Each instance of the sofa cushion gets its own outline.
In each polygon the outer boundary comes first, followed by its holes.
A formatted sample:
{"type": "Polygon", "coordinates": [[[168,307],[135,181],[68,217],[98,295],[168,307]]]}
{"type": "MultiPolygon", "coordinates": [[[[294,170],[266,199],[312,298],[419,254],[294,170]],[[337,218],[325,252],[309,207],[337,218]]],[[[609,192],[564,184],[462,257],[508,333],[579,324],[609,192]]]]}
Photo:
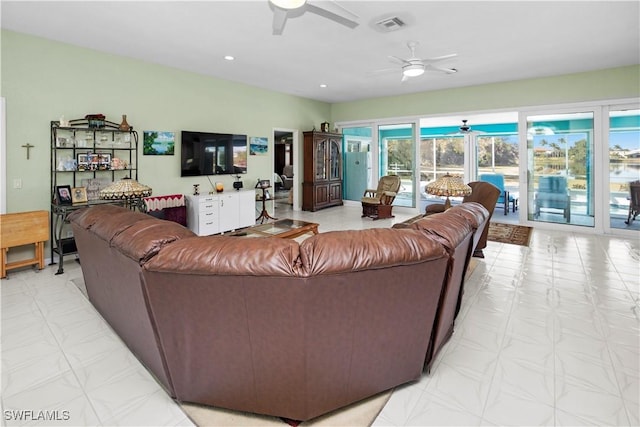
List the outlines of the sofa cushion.
{"type": "Polygon", "coordinates": [[[450,251],[454,250],[459,244],[474,231],[468,220],[464,217],[451,213],[443,212],[424,217],[413,223],[410,227],[418,230],[422,230],[434,236],[450,251]]]}
{"type": "Polygon", "coordinates": [[[110,244],[115,247],[118,247],[123,254],[141,264],[147,261],[159,252],[162,247],[177,240],[197,236],[192,231],[174,222],[149,218],[148,219],[135,222],[129,227],[123,230],[112,238],[110,244]]]}
{"type": "Polygon", "coordinates": [[[467,219],[469,223],[473,229],[477,229],[481,225],[489,218],[490,214],[486,208],[479,203],[475,202],[467,202],[457,205],[453,206],[448,210],[447,210],[450,214],[454,213],[467,219]]]}
{"type": "Polygon", "coordinates": [[[228,236],[207,236],[182,239],[161,249],[157,255],[144,265],[144,269],[157,272],[168,271],[186,274],[209,274],[241,276],[245,275],[254,276],[298,276],[299,245],[296,241],[272,237],[263,237],[247,238],[228,236]]]}
{"type": "Polygon", "coordinates": [[[312,275],[363,270],[374,268],[383,268],[391,266],[412,264],[446,256],[443,247],[432,239],[426,238],[422,232],[410,229],[395,229],[375,228],[364,230],[337,231],[318,234],[306,239],[300,246],[301,261],[306,270],[305,274],[312,275]]]}
{"type": "Polygon", "coordinates": [[[74,221],[80,228],[89,229],[103,218],[113,214],[119,214],[123,212],[132,212],[122,207],[111,204],[106,204],[87,208],[79,209],[71,213],[68,217],[69,221],[74,221]]]}

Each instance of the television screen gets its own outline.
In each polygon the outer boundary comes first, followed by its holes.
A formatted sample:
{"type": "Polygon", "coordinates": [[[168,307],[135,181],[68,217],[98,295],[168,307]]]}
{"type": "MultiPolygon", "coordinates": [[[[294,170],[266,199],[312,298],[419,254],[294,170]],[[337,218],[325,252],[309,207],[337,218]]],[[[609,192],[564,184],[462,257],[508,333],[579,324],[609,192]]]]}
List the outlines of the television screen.
{"type": "Polygon", "coordinates": [[[181,176],[219,175],[224,174],[247,174],[247,135],[182,131],[181,138],[181,176]]]}

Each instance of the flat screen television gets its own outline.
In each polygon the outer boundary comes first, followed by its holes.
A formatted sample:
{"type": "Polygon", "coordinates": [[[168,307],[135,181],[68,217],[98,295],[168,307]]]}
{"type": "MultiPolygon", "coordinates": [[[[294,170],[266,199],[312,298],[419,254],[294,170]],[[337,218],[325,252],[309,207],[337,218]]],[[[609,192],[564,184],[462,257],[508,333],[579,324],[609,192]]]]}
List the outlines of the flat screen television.
{"type": "Polygon", "coordinates": [[[182,131],[181,136],[181,177],[193,176],[233,174],[234,175],[247,173],[247,135],[186,131],[182,131]]]}

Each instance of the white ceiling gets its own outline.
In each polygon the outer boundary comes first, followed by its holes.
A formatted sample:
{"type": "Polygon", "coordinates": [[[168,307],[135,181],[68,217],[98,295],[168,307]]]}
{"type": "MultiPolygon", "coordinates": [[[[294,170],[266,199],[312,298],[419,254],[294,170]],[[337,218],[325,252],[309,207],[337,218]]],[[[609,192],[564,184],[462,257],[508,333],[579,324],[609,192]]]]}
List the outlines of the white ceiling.
{"type": "Polygon", "coordinates": [[[465,1],[342,1],[338,2],[359,16],[359,27],[351,29],[308,11],[287,20],[282,36],[272,35],[272,10],[267,0],[238,1],[107,1],[1,1],[1,24],[3,28],[89,48],[299,96],[329,102],[337,102],[563,74],[640,64],[640,1],[465,1]],[[409,57],[406,43],[411,40],[418,41],[417,56],[422,58],[457,53],[458,57],[438,64],[459,69],[457,74],[430,72],[401,84],[401,70],[384,73],[371,73],[376,70],[394,67],[387,55],[409,57]],[[397,31],[384,34],[374,28],[373,23],[390,16],[398,16],[409,25],[397,31]],[[235,61],[224,61],[223,55],[234,55],[235,61]]]}

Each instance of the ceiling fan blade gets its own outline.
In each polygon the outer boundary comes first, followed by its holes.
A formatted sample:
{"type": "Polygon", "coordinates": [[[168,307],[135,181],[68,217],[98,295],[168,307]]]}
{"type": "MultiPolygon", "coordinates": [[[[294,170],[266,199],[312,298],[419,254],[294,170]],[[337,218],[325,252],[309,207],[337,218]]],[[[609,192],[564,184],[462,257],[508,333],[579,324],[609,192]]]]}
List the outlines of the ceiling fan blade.
{"type": "Polygon", "coordinates": [[[453,58],[459,55],[456,54],[447,54],[449,55],[438,56],[440,57],[427,58],[420,60],[426,63],[433,62],[441,61],[447,59],[453,58]]]}
{"type": "Polygon", "coordinates": [[[397,72],[398,70],[398,68],[387,68],[383,69],[379,69],[370,71],[367,71],[367,74],[373,75],[386,73],[397,72]]]}
{"type": "Polygon", "coordinates": [[[400,65],[411,65],[411,62],[402,58],[401,58],[394,56],[388,56],[388,59],[392,62],[396,63],[400,65]]]}
{"type": "Polygon", "coordinates": [[[273,9],[273,35],[281,35],[284,29],[285,24],[287,19],[287,11],[278,7],[274,6],[273,9]]]}
{"type": "Polygon", "coordinates": [[[335,2],[324,2],[322,7],[318,5],[307,2],[305,6],[306,10],[313,13],[331,20],[352,29],[357,27],[359,24],[356,19],[358,18],[355,14],[351,13],[335,2]]]}
{"type": "Polygon", "coordinates": [[[459,71],[455,68],[448,68],[438,67],[430,64],[426,64],[425,67],[426,70],[430,70],[443,72],[447,74],[453,74],[458,72],[459,71]]]}

